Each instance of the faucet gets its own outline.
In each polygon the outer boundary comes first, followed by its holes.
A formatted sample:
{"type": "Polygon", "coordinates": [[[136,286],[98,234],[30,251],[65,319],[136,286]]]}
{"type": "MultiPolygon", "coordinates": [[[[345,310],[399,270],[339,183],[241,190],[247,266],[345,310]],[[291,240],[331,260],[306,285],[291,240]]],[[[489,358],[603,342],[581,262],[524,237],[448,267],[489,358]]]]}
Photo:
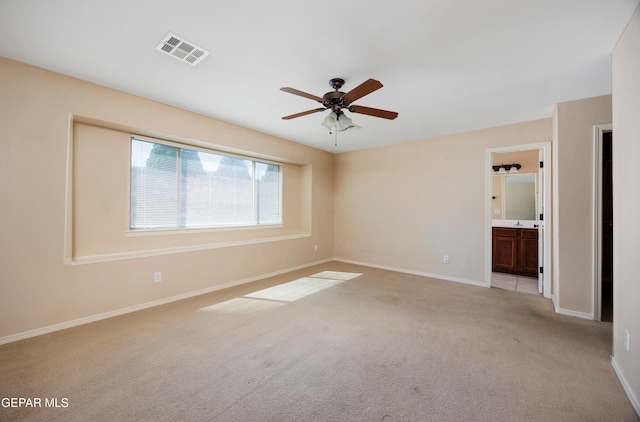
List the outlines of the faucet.
{"type": "Polygon", "coordinates": [[[522,225],[518,219],[517,222],[515,225],[516,226],[522,226],[522,225]]]}

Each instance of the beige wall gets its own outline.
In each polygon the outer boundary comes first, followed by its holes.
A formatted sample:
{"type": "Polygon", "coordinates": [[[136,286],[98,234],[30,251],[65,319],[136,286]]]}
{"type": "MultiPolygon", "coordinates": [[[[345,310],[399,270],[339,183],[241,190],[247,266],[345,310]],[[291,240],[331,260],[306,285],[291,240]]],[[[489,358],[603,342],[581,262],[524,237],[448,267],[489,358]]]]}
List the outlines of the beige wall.
{"type": "Polygon", "coordinates": [[[594,169],[594,125],[611,123],[612,119],[611,105],[612,99],[610,95],[596,97],[557,104],[554,113],[555,127],[553,149],[553,201],[554,230],[553,234],[554,268],[554,279],[557,287],[554,291],[556,309],[560,312],[588,318],[594,318],[594,169]]]}
{"type": "Polygon", "coordinates": [[[0,58],[0,158],[2,203],[0,225],[0,339],[58,324],[65,324],[165,300],[326,260],[332,257],[333,199],[333,155],[328,153],[195,114],[16,62],[0,58]],[[238,153],[245,153],[284,162],[284,227],[140,237],[127,237],[126,209],[128,160],[128,131],[177,141],[192,142],[238,153]],[[154,271],[163,271],[163,282],[153,283],[154,271]],[[177,253],[166,253],[177,247],[177,253]]]}
{"type": "Polygon", "coordinates": [[[423,274],[430,274],[452,280],[475,283],[484,283],[485,275],[486,228],[492,218],[487,209],[486,176],[490,170],[486,157],[486,149],[514,145],[529,144],[550,141],[552,134],[551,118],[376,148],[340,154],[335,158],[335,247],[335,256],[340,259],[423,274]],[[442,263],[444,254],[449,256],[449,264],[442,263]]]}
{"type": "Polygon", "coordinates": [[[613,327],[613,357],[612,362],[636,410],[640,415],[640,282],[638,267],[638,258],[640,254],[640,167],[638,162],[640,157],[640,77],[640,8],[638,8],[613,51],[613,190],[614,212],[614,304],[613,327]],[[627,353],[623,343],[625,329],[630,333],[630,349],[627,353]]]}

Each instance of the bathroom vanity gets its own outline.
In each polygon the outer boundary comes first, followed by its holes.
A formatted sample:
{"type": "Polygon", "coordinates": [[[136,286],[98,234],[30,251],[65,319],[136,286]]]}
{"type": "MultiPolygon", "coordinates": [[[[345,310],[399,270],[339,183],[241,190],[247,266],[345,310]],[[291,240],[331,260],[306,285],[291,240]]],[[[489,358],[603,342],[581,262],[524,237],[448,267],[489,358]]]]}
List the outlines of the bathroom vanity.
{"type": "Polygon", "coordinates": [[[534,277],[538,277],[538,228],[504,227],[492,227],[492,271],[534,277]]]}

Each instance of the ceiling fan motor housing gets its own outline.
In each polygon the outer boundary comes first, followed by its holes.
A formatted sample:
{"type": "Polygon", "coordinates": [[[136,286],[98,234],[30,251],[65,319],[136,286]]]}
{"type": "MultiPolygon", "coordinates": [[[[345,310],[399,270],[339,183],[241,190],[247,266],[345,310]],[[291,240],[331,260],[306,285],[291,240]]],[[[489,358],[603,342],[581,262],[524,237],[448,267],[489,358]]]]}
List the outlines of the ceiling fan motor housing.
{"type": "Polygon", "coordinates": [[[332,91],[323,95],[324,100],[323,104],[325,107],[334,109],[335,112],[336,110],[348,106],[348,104],[342,100],[342,96],[346,93],[339,91],[332,91]]]}
{"type": "Polygon", "coordinates": [[[333,87],[335,91],[330,91],[323,95],[324,100],[323,105],[327,108],[331,108],[333,111],[338,112],[343,108],[348,107],[349,103],[342,100],[342,97],[346,94],[339,90],[345,83],[344,79],[340,78],[333,78],[329,81],[329,85],[333,87]]]}

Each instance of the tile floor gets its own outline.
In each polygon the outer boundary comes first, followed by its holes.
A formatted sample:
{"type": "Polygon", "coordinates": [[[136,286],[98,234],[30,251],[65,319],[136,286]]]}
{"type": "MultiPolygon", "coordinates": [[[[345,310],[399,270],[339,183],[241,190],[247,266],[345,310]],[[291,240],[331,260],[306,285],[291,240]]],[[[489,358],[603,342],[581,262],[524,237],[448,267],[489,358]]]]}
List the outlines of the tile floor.
{"type": "Polygon", "coordinates": [[[503,273],[496,273],[492,273],[491,287],[514,291],[532,294],[538,294],[538,279],[536,278],[526,277],[503,273]]]}

